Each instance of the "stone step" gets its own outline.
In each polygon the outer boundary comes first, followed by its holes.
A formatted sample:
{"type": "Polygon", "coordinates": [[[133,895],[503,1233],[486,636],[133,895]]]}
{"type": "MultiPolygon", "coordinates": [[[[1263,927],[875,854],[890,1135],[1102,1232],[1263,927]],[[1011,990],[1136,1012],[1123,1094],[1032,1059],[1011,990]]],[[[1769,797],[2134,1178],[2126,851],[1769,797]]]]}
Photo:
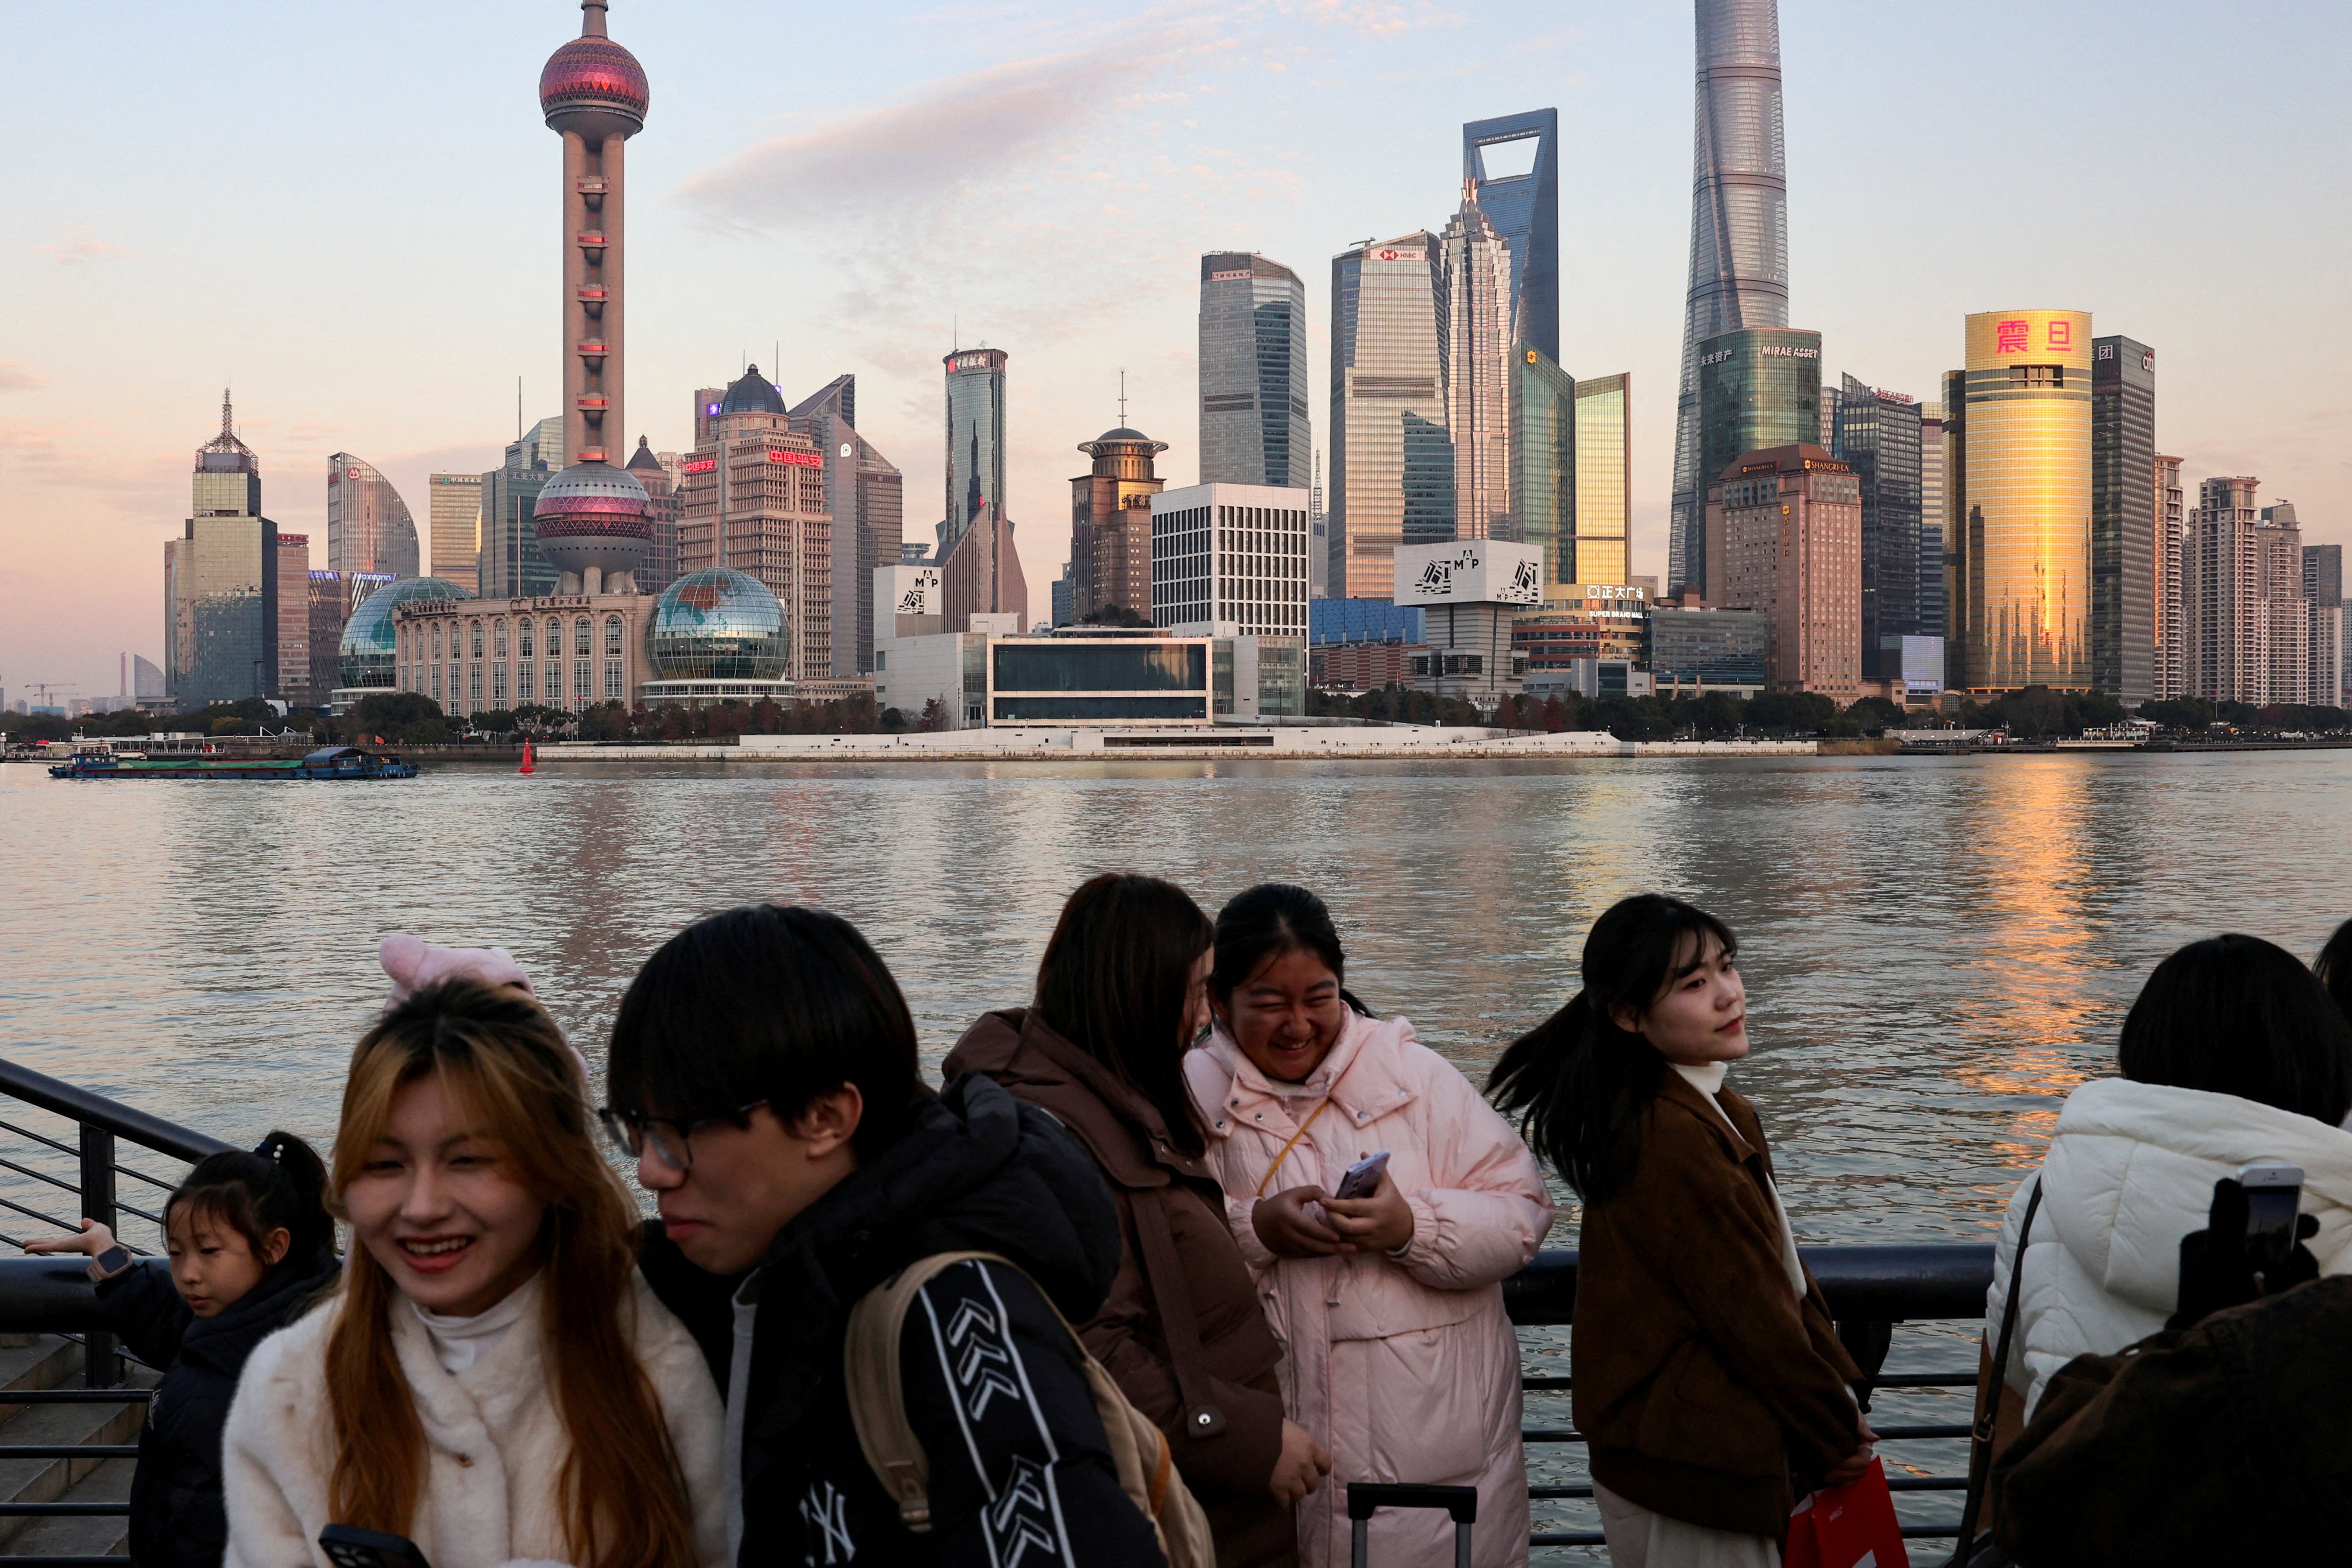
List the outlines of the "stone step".
{"type": "MultiPolygon", "coordinates": [[[[22,1530],[0,1546],[0,1562],[26,1557],[68,1557],[106,1556],[127,1557],[127,1515],[46,1517],[21,1521],[22,1530]]],[[[128,1500],[136,1461],[119,1458],[102,1461],[65,1491],[58,1500],[72,1502],[122,1502],[128,1500]]]]}
{"type": "MultiPolygon", "coordinates": [[[[0,1447],[116,1445],[136,1443],[145,1415],[145,1402],[57,1404],[8,1402],[5,1393],[78,1386],[84,1356],[80,1344],[58,1336],[11,1336],[0,1341],[0,1447]]],[[[90,1457],[0,1458],[0,1500],[25,1502],[126,1500],[135,1460],[90,1457]]],[[[0,1558],[31,1555],[107,1555],[121,1551],[127,1522],[123,1516],[50,1517],[0,1515],[0,1558]]],[[[129,1369],[136,1384],[152,1387],[154,1374],[134,1365],[129,1369]]]]}

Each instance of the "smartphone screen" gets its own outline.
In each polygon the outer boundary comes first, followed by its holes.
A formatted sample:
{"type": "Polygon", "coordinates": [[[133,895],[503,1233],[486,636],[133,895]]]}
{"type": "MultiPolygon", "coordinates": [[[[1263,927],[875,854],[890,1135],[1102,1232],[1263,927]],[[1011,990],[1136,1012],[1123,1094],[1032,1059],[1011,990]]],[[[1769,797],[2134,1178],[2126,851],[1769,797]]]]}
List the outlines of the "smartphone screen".
{"type": "Polygon", "coordinates": [[[2294,1247],[2304,1172],[2296,1165],[2274,1163],[2253,1163],[2241,1167],[2237,1177],[2247,1197],[2247,1250],[2249,1261],[2257,1271],[2268,1272],[2284,1262],[2294,1247]]]}
{"type": "Polygon", "coordinates": [[[318,1542],[337,1568],[429,1568],[425,1558],[415,1543],[403,1537],[331,1522],[322,1531],[318,1542]]]}

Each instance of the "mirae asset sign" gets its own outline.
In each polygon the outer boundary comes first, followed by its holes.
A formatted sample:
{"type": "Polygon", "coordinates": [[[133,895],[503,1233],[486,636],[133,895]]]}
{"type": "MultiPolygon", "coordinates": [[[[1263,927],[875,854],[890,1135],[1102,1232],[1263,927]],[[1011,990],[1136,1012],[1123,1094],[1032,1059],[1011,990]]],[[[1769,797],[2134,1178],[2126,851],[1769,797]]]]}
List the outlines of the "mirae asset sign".
{"type": "MultiPolygon", "coordinates": [[[[1819,358],[1821,352],[1819,348],[1776,344],[1757,345],[1752,352],[1760,357],[1781,357],[1819,358]]],[[[1735,350],[1725,348],[1705,356],[1701,363],[1710,365],[1725,362],[1734,357],[1735,350]]]]}

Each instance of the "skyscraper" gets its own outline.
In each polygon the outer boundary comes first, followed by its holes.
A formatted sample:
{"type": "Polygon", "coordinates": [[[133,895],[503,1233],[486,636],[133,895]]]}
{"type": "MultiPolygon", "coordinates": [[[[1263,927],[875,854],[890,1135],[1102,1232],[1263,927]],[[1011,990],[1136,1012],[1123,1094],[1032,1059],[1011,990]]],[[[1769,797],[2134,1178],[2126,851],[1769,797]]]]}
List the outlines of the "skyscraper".
{"type": "Polygon", "coordinates": [[[1918,589],[1920,635],[1939,637],[1948,637],[1946,568],[1947,512],[1948,499],[1945,442],[1946,410],[1941,400],[1920,405],[1920,576],[1918,589]]]}
{"type": "MultiPolygon", "coordinates": [[[[1732,461],[1747,453],[1796,444],[1819,445],[1822,400],[1820,333],[1792,328],[1738,328],[1703,340],[1698,346],[1696,458],[1701,510],[1706,490],[1732,461]]],[[[1676,588],[1697,588],[1713,601],[1713,585],[1706,581],[1703,548],[1670,573],[1676,588]]]]}
{"type": "Polygon", "coordinates": [[[1478,205],[1474,181],[1465,178],[1462,203],[1440,237],[1444,263],[1445,380],[1449,430],[1454,445],[1455,539],[1517,538],[1511,484],[1510,396],[1515,364],[1511,258],[1502,237],[1478,205]]]}
{"type": "Polygon", "coordinates": [[[583,32],[552,53],[541,73],[539,96],[546,124],[562,138],[563,446],[570,465],[544,483],[532,504],[538,553],[558,573],[564,591],[635,593],[634,574],[649,548],[648,499],[637,479],[615,461],[611,444],[625,438],[625,149],[626,139],[643,129],[650,95],[645,72],[630,52],[606,37],[606,0],[583,0],[583,32]]]}
{"type": "Polygon", "coordinates": [[[2309,689],[2310,627],[2300,531],[2292,503],[2256,507],[2257,479],[2250,477],[2214,477],[2202,481],[2184,553],[2183,593],[2187,652],[2186,695],[2258,705],[2305,701],[2309,689]]]}
{"type": "Polygon", "coordinates": [[[898,560],[903,532],[903,480],[899,470],[856,429],[856,378],[845,374],[789,411],[793,427],[814,438],[824,459],[826,502],[832,520],[833,605],[833,678],[844,679],[872,672],[874,637],[872,581],[875,569],[898,560]]]}
{"type": "Polygon", "coordinates": [[[1512,357],[1509,406],[1513,499],[1518,541],[1540,551],[1544,584],[1576,582],[1576,441],[1577,384],[1549,355],[1532,344],[1524,342],[1512,357]]]}
{"type": "Polygon", "coordinates": [[[1154,551],[1151,498],[1165,487],[1153,460],[1169,447],[1123,425],[1077,447],[1093,459],[1089,474],[1073,478],[1070,571],[1074,579],[1074,612],[1078,618],[1119,606],[1149,620],[1153,609],[1154,551]]]}
{"type": "Polygon", "coordinates": [[[1556,363],[1559,357],[1559,225],[1557,162],[1558,110],[1547,109],[1465,123],[1463,128],[1464,176],[1475,201],[1508,247],[1511,276],[1510,311],[1518,342],[1532,345],[1556,363]],[[1486,163],[1489,150],[1533,140],[1533,156],[1524,173],[1490,175],[1486,163]]]}
{"type": "Polygon", "coordinates": [[[428,511],[432,574],[464,586],[475,585],[481,544],[483,477],[478,474],[435,473],[428,479],[428,511]]]}
{"type": "Polygon", "coordinates": [[[1312,452],[1304,283],[1290,268],[1254,253],[1218,252],[1202,256],[1199,315],[1200,481],[1297,488],[1306,481],[1312,452]]]}
{"type": "Polygon", "coordinates": [[[1881,668],[1882,639],[1923,635],[1919,601],[1921,573],[1921,424],[1918,405],[1908,395],[1882,391],[1847,374],[1836,396],[1832,455],[1851,468],[1857,482],[1861,507],[1861,668],[1865,678],[1879,679],[1897,672],[1881,668]]]}
{"type": "Polygon", "coordinates": [[[2282,500],[2259,510],[2259,525],[2256,531],[2259,589],[2264,602],[2257,632],[2262,685],[2261,701],[2294,704],[2307,702],[2313,684],[2313,616],[2306,584],[2309,578],[2295,507],[2292,501],[2282,500]]]}
{"type": "Polygon", "coordinates": [[[2304,700],[2314,706],[2342,707],[2346,705],[2344,640],[2343,546],[2334,543],[2302,546],[2304,593],[2309,614],[2309,691],[2304,700]]]}
{"type": "Polygon", "coordinates": [[[481,475],[481,544],[477,564],[478,593],[485,597],[526,597],[550,594],[555,591],[560,576],[539,548],[535,508],[540,493],[564,466],[563,419],[553,415],[524,429],[517,440],[507,446],[501,467],[481,475]]]}
{"type": "Polygon", "coordinates": [[[1954,459],[1946,478],[1958,533],[1948,545],[1954,557],[1948,660],[1953,688],[1986,694],[2039,685],[2075,690],[2090,689],[2091,315],[2076,310],[2012,310],[1971,314],[1966,318],[1966,369],[1947,376],[1948,436],[1954,459]]]}
{"type": "Polygon", "coordinates": [[[2092,372],[2092,677],[2095,689],[2135,706],[2154,692],[2156,552],[2162,500],[2156,491],[2154,349],[2124,336],[2095,339],[2092,372]]]}
{"type": "Polygon", "coordinates": [[[834,624],[833,521],[825,504],[824,461],[813,437],[794,428],[779,393],[753,364],[724,392],[709,437],[682,466],[684,478],[677,565],[685,575],[719,566],[746,573],[763,584],[782,605],[790,652],[786,678],[801,682],[832,679],[834,624]]]}
{"type": "Polygon", "coordinates": [[[678,526],[682,511],[681,475],[672,468],[678,460],[675,454],[656,454],[650,448],[649,440],[641,435],[638,447],[626,465],[647,494],[648,550],[635,575],[640,593],[656,595],[682,574],[678,566],[678,526]]]}
{"type": "Polygon", "coordinates": [[[939,554],[943,562],[965,530],[989,507],[1003,518],[1006,486],[1006,352],[982,348],[951,353],[943,359],[946,378],[945,503],[939,532],[939,554]]]}
{"type": "Polygon", "coordinates": [[[1579,380],[1575,384],[1575,545],[1569,581],[1582,584],[1621,584],[1630,583],[1631,561],[1630,534],[1630,372],[1579,380]]]}
{"type": "Polygon", "coordinates": [[[329,457],[327,500],[329,570],[385,574],[396,578],[417,576],[420,572],[419,542],[412,514],[394,487],[373,466],[345,451],[329,457]]]}
{"type": "Polygon", "coordinates": [[[278,575],[280,559],[275,524],[262,515],[257,458],[235,433],[230,400],[224,390],[221,432],[196,452],[192,479],[192,507],[181,538],[166,543],[165,572],[167,679],[171,698],[189,706],[268,696],[278,685],[278,575]]]}
{"type": "Polygon", "coordinates": [[[1718,605],[1760,612],[1766,620],[1766,679],[1777,690],[1822,692],[1845,704],[1858,697],[1861,672],[1861,489],[1849,467],[1815,444],[1801,443],[1741,455],[1709,489],[1705,546],[1718,605]]]}
{"type": "Polygon", "coordinates": [[[1442,255],[1434,236],[1422,230],[1383,242],[1367,242],[1340,254],[1333,262],[1330,397],[1329,594],[1338,598],[1389,598],[1394,592],[1392,553],[1400,545],[1446,542],[1454,536],[1454,459],[1445,403],[1446,317],[1442,255]]]}
{"type": "Polygon", "coordinates": [[[2184,596],[2188,521],[2180,458],[2158,454],[2153,462],[2153,489],[2158,511],[2153,600],[2155,651],[2152,672],[2152,696],[2160,700],[2177,699],[2187,693],[2187,609],[2184,596]]]}
{"type": "Polygon", "coordinates": [[[308,640],[310,610],[303,588],[310,570],[308,535],[279,532],[274,536],[278,555],[276,608],[277,671],[272,694],[294,706],[323,706],[326,693],[310,691],[308,640]]]}
{"type": "MultiPolygon", "coordinates": [[[[1677,591],[1702,567],[1705,494],[1717,474],[1704,471],[1700,445],[1699,356],[1704,341],[1737,328],[1785,328],[1789,321],[1787,213],[1777,0],[1696,0],[1696,65],[1693,220],[1670,520],[1668,584],[1677,591]]],[[[1817,440],[1816,431],[1784,439],[1817,440]]]]}

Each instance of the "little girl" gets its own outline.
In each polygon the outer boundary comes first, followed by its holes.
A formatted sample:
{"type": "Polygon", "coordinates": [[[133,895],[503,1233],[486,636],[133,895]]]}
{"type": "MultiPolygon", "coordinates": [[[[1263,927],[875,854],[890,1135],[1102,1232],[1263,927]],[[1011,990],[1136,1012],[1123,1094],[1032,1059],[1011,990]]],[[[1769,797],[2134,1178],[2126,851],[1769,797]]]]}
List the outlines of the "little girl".
{"type": "Polygon", "coordinates": [[[198,1163],[167,1202],[163,1215],[168,1258],[137,1263],[106,1226],[84,1218],[80,1236],[26,1243],[30,1253],[89,1253],[101,1313],[135,1358],[165,1371],[142,1432],[130,1505],[131,1559],[149,1568],[219,1568],[227,1535],[221,1480],[222,1432],[240,1372],[257,1343],[301,1311],[336,1275],[333,1224],[324,1206],[325,1173],[320,1159],[301,1139],[273,1131],[255,1151],[218,1152],[198,1163]]]}

